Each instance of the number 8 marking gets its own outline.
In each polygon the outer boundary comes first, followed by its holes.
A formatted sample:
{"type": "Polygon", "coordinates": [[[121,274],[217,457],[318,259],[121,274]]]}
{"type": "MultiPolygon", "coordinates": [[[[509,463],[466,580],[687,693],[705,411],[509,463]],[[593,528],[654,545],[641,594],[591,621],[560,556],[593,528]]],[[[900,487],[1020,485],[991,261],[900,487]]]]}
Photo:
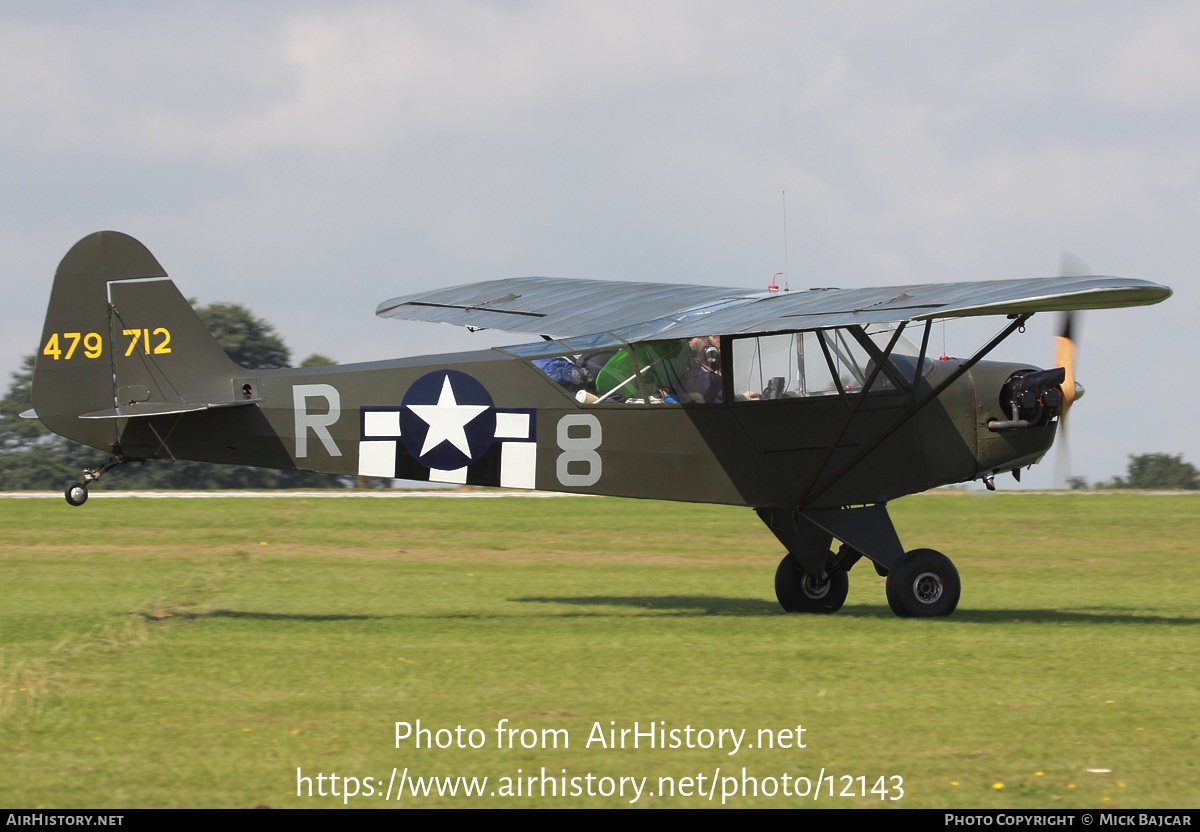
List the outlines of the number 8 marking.
{"type": "Polygon", "coordinates": [[[556,472],[560,484],[568,486],[592,486],[601,478],[602,466],[601,456],[596,452],[602,441],[602,433],[600,421],[590,413],[564,416],[557,424],[557,445],[564,452],[557,457],[556,472]],[[572,427],[586,427],[589,434],[585,437],[571,437],[568,430],[572,427]],[[588,467],[587,473],[571,473],[568,466],[572,463],[586,463],[588,467]]]}

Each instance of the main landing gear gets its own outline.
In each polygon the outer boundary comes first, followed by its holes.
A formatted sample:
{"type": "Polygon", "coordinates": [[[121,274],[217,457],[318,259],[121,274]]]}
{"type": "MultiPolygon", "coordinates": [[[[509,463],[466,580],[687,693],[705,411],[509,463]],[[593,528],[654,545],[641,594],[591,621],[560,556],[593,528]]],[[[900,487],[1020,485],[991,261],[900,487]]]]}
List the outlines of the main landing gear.
{"type": "Polygon", "coordinates": [[[83,481],[71,483],[65,490],[65,499],[71,506],[81,506],[88,500],[88,485],[97,480],[107,472],[132,460],[119,453],[109,458],[103,465],[94,469],[84,469],[82,476],[83,481]]]}
{"type": "MultiPolygon", "coordinates": [[[[905,554],[886,575],[886,593],[889,606],[898,617],[933,617],[950,615],[957,606],[961,593],[961,584],[956,568],[945,555],[930,549],[918,549],[905,554]]],[[[836,556],[829,552],[829,566],[814,577],[806,572],[791,552],[783,557],[775,576],[775,589],[778,601],[786,612],[805,613],[835,613],[843,606],[848,593],[848,568],[836,569],[836,556]]]]}
{"type": "Polygon", "coordinates": [[[871,560],[877,573],[886,578],[886,594],[889,606],[897,617],[937,617],[950,615],[958,604],[961,594],[961,583],[955,565],[944,555],[928,548],[904,552],[883,504],[855,508],[806,510],[791,512],[761,509],[757,513],[788,550],[775,573],[775,588],[778,601],[787,612],[827,614],[837,612],[843,605],[848,593],[848,572],[863,556],[871,560]],[[844,543],[836,554],[828,548],[835,537],[844,543]]]}
{"type": "Polygon", "coordinates": [[[898,617],[925,617],[948,616],[953,612],[959,601],[961,593],[961,582],[956,569],[950,559],[941,553],[931,549],[917,549],[907,553],[892,567],[887,576],[886,593],[889,606],[898,617]]]}
{"type": "Polygon", "coordinates": [[[785,555],[776,572],[775,581],[776,596],[786,612],[807,613],[835,613],[843,606],[848,593],[848,571],[834,568],[836,557],[829,551],[830,562],[828,568],[815,577],[808,574],[800,565],[799,561],[790,554],[785,555]]]}

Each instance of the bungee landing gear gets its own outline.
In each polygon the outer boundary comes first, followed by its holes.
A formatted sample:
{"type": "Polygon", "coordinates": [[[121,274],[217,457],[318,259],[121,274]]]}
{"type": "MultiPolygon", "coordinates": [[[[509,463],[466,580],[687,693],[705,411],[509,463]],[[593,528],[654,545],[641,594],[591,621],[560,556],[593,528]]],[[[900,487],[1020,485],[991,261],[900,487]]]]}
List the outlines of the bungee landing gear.
{"type": "Polygon", "coordinates": [[[124,464],[134,461],[119,453],[111,457],[102,465],[94,469],[85,469],[82,473],[82,482],[74,482],[67,486],[64,493],[66,501],[73,506],[81,506],[88,500],[88,486],[109,471],[124,464]]]}

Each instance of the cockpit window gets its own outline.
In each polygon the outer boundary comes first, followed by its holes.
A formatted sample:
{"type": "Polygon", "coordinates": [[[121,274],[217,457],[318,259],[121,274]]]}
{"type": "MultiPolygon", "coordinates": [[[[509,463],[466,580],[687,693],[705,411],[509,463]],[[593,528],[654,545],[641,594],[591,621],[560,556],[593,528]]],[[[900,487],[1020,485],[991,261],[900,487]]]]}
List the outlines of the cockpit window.
{"type": "MultiPolygon", "coordinates": [[[[890,357],[890,364],[899,371],[899,375],[911,386],[920,352],[919,347],[902,334],[897,340],[890,357]]],[[[863,326],[863,333],[881,353],[885,350],[897,326],[895,323],[880,323],[863,326]]],[[[926,354],[923,364],[923,375],[926,375],[936,367],[936,362],[926,354]]],[[[913,332],[911,327],[904,332],[913,332]]],[[[922,331],[917,329],[918,334],[922,331]]]]}
{"type": "Polygon", "coordinates": [[[720,338],[715,335],[696,338],[645,342],[625,347],[536,359],[531,363],[581,403],[587,405],[612,403],[635,404],[695,404],[720,403],[723,399],[721,368],[720,338]]]}
{"type": "MultiPolygon", "coordinates": [[[[835,395],[860,391],[896,332],[896,323],[727,339],[723,346],[720,335],[622,344],[593,336],[522,347],[534,366],[582,405],[712,404],[724,401],[723,367],[731,369],[734,401],[756,401],[835,395]],[[732,352],[723,365],[722,348],[732,352]],[[571,346],[583,349],[566,353],[571,346]]],[[[918,348],[901,335],[871,388],[872,392],[888,392],[911,387],[918,348]]]]}
{"type": "MultiPolygon", "coordinates": [[[[889,325],[873,325],[866,330],[854,327],[734,339],[732,356],[734,393],[737,401],[756,401],[815,396],[837,395],[840,389],[848,393],[860,391],[875,367],[876,358],[887,346],[896,327],[889,325]]],[[[871,387],[872,391],[894,391],[898,388],[895,379],[904,377],[893,358],[899,353],[912,353],[906,366],[914,368],[917,349],[901,335],[885,370],[879,374],[871,387]]]]}

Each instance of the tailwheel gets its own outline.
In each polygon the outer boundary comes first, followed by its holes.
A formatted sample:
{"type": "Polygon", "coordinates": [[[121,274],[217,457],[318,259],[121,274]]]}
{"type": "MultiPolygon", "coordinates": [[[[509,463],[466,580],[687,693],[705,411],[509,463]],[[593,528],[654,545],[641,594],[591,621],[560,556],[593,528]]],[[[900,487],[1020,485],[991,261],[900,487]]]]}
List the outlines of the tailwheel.
{"type": "Polygon", "coordinates": [[[85,503],[88,498],[88,490],[85,484],[77,482],[69,485],[65,490],[65,497],[67,502],[73,506],[79,506],[85,503]]]}
{"type": "Polygon", "coordinates": [[[933,617],[950,615],[958,604],[961,592],[961,582],[954,564],[944,555],[932,549],[918,549],[906,553],[889,571],[886,584],[886,592],[889,605],[896,615],[902,617],[933,617]]]}
{"type": "Polygon", "coordinates": [[[88,500],[88,485],[96,481],[109,471],[120,466],[132,461],[121,452],[119,445],[114,445],[114,454],[100,467],[92,469],[84,469],[82,473],[83,481],[70,484],[65,491],[65,497],[68,503],[73,506],[80,506],[88,500]]]}
{"type": "MultiPolygon", "coordinates": [[[[789,553],[780,562],[775,578],[775,589],[780,604],[787,612],[827,614],[837,612],[843,605],[848,593],[848,572],[841,570],[823,572],[821,578],[815,579],[806,573],[795,558],[789,553]]],[[[830,552],[830,563],[835,557],[830,552]]]]}

